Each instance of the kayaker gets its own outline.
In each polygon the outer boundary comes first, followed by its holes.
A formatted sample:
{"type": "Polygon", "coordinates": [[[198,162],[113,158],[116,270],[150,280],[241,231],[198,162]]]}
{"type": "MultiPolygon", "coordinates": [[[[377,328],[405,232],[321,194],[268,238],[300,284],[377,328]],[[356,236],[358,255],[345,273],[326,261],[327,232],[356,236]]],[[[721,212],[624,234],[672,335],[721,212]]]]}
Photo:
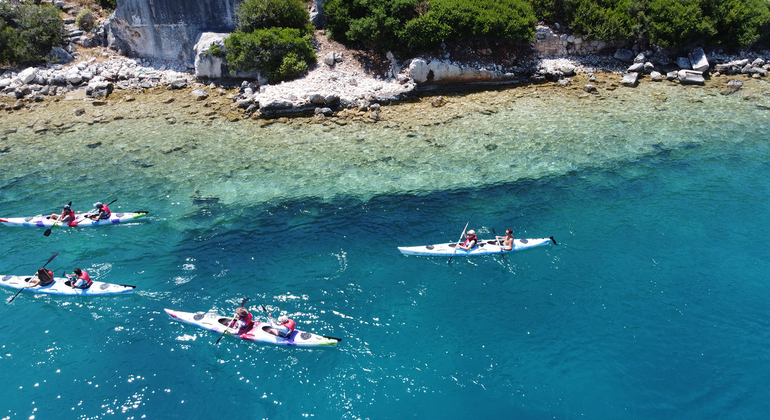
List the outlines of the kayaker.
{"type": "Polygon", "coordinates": [[[38,269],[36,276],[30,279],[27,287],[37,287],[35,286],[44,287],[49,285],[54,282],[54,275],[52,271],[46,269],[42,267],[38,269]]]}
{"type": "Polygon", "coordinates": [[[75,219],[75,214],[72,210],[70,204],[65,204],[62,211],[61,215],[56,214],[52,214],[49,218],[51,220],[64,222],[68,222],[75,219]]]}
{"type": "Polygon", "coordinates": [[[87,216],[93,220],[109,219],[111,215],[111,212],[107,205],[100,202],[98,202],[93,205],[98,211],[99,213],[87,216]]]}
{"type": "Polygon", "coordinates": [[[268,312],[270,328],[265,329],[265,331],[271,334],[284,338],[289,337],[295,328],[295,322],[287,316],[283,315],[279,317],[276,322],[268,312]]]}
{"type": "Polygon", "coordinates": [[[76,268],[73,270],[74,274],[73,275],[65,274],[70,279],[69,284],[72,288],[84,289],[88,289],[93,283],[88,273],[80,268],[76,268]],[[72,280],[74,278],[77,280],[72,280]]]}
{"type": "Polygon", "coordinates": [[[508,228],[505,233],[505,236],[496,236],[496,239],[504,239],[502,245],[503,249],[506,250],[512,250],[513,246],[513,243],[514,239],[512,233],[512,229],[508,228]]]}
{"type": "Polygon", "coordinates": [[[243,307],[238,307],[236,310],[236,317],[234,325],[232,323],[230,327],[234,327],[238,329],[238,334],[242,334],[252,329],[254,325],[253,317],[247,309],[243,307]]]}
{"type": "Polygon", "coordinates": [[[466,240],[461,244],[458,247],[465,250],[469,250],[475,246],[476,246],[477,240],[476,234],[474,230],[470,229],[472,230],[469,230],[463,234],[466,238],[466,240]]]}

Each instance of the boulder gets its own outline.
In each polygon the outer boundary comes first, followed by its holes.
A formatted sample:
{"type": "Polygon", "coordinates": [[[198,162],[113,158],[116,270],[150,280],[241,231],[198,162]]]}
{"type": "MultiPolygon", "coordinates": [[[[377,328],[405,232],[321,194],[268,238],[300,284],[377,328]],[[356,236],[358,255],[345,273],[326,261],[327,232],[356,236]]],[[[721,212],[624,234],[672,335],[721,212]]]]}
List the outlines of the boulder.
{"type": "Polygon", "coordinates": [[[207,90],[201,89],[196,89],[191,92],[191,93],[194,98],[194,99],[198,101],[207,99],[209,95],[207,90]]]}
{"type": "Polygon", "coordinates": [[[55,62],[61,64],[66,64],[72,62],[74,59],[66,50],[60,47],[54,47],[49,54],[50,56],[54,57],[55,62]]]}
{"type": "Polygon", "coordinates": [[[217,45],[224,52],[224,40],[230,34],[226,33],[205,32],[200,34],[197,41],[194,46],[194,61],[195,75],[197,78],[220,79],[244,79],[257,80],[261,83],[265,82],[258,71],[246,72],[232,72],[229,70],[224,56],[216,56],[211,53],[210,49],[213,45],[217,45]]]}
{"type": "Polygon", "coordinates": [[[309,12],[310,16],[310,20],[316,29],[321,29],[325,27],[326,21],[324,11],[322,6],[323,0],[312,0],[311,7],[309,12]]]}
{"type": "Polygon", "coordinates": [[[335,62],[335,54],[333,51],[327,53],[324,58],[324,62],[327,66],[332,67],[334,66],[335,62]]]}
{"type": "Polygon", "coordinates": [[[627,72],[623,77],[621,84],[625,86],[629,86],[631,87],[636,86],[636,85],[638,81],[639,73],[635,72],[627,72]]]}
{"type": "Polygon", "coordinates": [[[710,66],[705,53],[701,47],[697,47],[691,52],[689,56],[692,67],[692,69],[702,73],[708,72],[710,66]]]}
{"type": "Polygon", "coordinates": [[[283,99],[271,98],[267,98],[267,99],[259,101],[260,111],[270,111],[291,109],[293,106],[292,102],[283,99]]]}
{"type": "Polygon", "coordinates": [[[705,80],[702,73],[698,71],[693,70],[689,70],[683,69],[678,72],[678,78],[681,84],[697,84],[701,85],[705,84],[705,80]]]}
{"type": "Polygon", "coordinates": [[[33,67],[29,67],[20,72],[17,77],[23,84],[27,84],[35,80],[38,71],[37,68],[33,67]]]}
{"type": "Polygon", "coordinates": [[[635,55],[632,51],[625,49],[619,49],[614,53],[614,58],[620,60],[620,61],[629,62],[633,61],[635,57],[635,55]]]}
{"type": "Polygon", "coordinates": [[[681,69],[691,69],[691,63],[689,58],[685,57],[678,57],[676,61],[676,65],[681,69]]]}
{"type": "Polygon", "coordinates": [[[428,79],[429,72],[428,63],[425,59],[421,58],[414,58],[410,63],[407,69],[407,76],[417,83],[425,83],[428,79]]]}
{"type": "Polygon", "coordinates": [[[639,73],[644,71],[644,64],[640,62],[639,63],[635,63],[628,68],[627,71],[628,72],[634,72],[639,73]]]}

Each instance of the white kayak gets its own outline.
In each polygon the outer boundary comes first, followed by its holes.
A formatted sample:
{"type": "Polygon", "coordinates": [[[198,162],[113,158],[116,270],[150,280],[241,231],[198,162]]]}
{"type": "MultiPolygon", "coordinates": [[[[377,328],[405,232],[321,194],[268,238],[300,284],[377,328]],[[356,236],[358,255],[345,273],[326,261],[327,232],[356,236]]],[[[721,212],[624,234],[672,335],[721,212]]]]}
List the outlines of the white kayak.
{"type": "Polygon", "coordinates": [[[249,331],[238,335],[235,328],[226,328],[226,325],[231,322],[232,318],[219,315],[211,312],[207,313],[199,312],[193,313],[164,309],[169,316],[178,321],[198,327],[221,335],[227,330],[226,335],[235,336],[242,339],[266,344],[302,347],[328,347],[335,346],[341,339],[332,337],[319,335],[295,329],[287,338],[277,336],[267,332],[262,328],[270,328],[270,324],[256,321],[254,327],[249,331]]]}
{"type": "Polygon", "coordinates": [[[148,212],[144,211],[138,212],[112,212],[110,219],[93,220],[87,217],[90,213],[77,213],[74,221],[64,223],[52,220],[48,218],[51,215],[41,215],[26,217],[0,218],[0,222],[8,226],[43,227],[50,227],[66,225],[71,227],[94,226],[123,223],[130,222],[145,217],[148,212]]]}
{"type": "Polygon", "coordinates": [[[135,286],[129,285],[122,285],[93,281],[92,285],[87,289],[79,289],[70,287],[70,280],[66,278],[54,278],[54,282],[50,285],[41,287],[37,286],[29,288],[27,281],[32,277],[24,276],[0,275],[0,286],[17,290],[22,289],[26,292],[38,294],[65,295],[90,296],[115,295],[122,294],[132,294],[135,286]]]}
{"type": "Polygon", "coordinates": [[[548,238],[522,239],[514,239],[514,245],[511,250],[503,250],[500,244],[497,240],[480,240],[476,246],[468,250],[457,247],[457,243],[445,243],[432,245],[405,247],[398,247],[399,251],[405,255],[434,256],[449,257],[453,255],[457,257],[468,256],[490,255],[513,252],[546,245],[551,243],[557,244],[552,236],[548,238]]]}

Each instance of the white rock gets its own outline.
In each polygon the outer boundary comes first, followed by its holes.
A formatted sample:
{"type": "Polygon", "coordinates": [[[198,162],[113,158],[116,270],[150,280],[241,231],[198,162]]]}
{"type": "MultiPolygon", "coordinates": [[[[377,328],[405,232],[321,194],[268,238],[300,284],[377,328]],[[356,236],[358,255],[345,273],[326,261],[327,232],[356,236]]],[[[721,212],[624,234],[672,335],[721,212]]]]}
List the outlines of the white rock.
{"type": "Polygon", "coordinates": [[[24,84],[26,84],[32,82],[36,78],[38,70],[34,67],[29,67],[18,74],[18,79],[24,84]]]}

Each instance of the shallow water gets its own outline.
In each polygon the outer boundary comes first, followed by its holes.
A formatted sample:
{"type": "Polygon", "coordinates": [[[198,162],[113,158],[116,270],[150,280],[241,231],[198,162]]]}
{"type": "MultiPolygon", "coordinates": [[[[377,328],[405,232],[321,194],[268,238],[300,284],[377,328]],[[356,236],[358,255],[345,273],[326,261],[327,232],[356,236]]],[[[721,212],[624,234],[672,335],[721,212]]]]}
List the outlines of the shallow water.
{"type": "Polygon", "coordinates": [[[57,275],[78,265],[100,281],[137,285],[135,296],[76,299],[22,294],[4,309],[0,378],[7,385],[0,399],[0,418],[51,418],[65,412],[77,418],[206,418],[245,415],[251,418],[546,418],[755,418],[770,410],[761,388],[768,374],[767,286],[770,158],[767,84],[757,83],[759,95],[721,95],[710,89],[646,84],[596,97],[585,95],[550,96],[531,89],[451,96],[447,106],[436,110],[424,102],[383,108],[381,122],[337,124],[184,121],[170,126],[163,118],[122,119],[105,124],[77,124],[59,133],[34,134],[32,127],[19,125],[0,142],[0,180],[0,217],[47,213],[72,200],[75,210],[88,210],[92,202],[117,200],[112,210],[149,210],[148,220],[127,225],[55,230],[46,238],[42,229],[0,227],[5,246],[0,249],[0,274],[31,274],[56,251],[60,255],[48,265],[57,275]],[[269,347],[226,338],[171,321],[162,308],[230,314],[245,297],[253,314],[260,317],[259,304],[292,315],[299,328],[344,339],[336,349],[304,350],[269,347]],[[438,259],[401,256],[396,246],[456,241],[466,222],[485,238],[510,226],[517,237],[554,237],[560,244],[497,257],[438,259]]]}

